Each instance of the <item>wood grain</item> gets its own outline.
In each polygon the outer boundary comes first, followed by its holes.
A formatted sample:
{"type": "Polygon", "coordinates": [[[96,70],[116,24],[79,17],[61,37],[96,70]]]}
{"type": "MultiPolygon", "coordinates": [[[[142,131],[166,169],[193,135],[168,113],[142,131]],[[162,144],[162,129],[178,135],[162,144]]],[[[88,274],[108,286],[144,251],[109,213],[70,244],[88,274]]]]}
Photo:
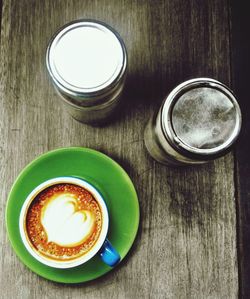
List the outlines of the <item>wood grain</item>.
{"type": "Polygon", "coordinates": [[[121,265],[109,274],[95,281],[74,286],[63,285],[44,280],[26,268],[15,255],[7,239],[3,215],[0,219],[1,227],[1,284],[1,298],[141,298],[202,298],[221,299],[237,298],[238,288],[234,170],[234,160],[232,154],[204,166],[185,168],[168,168],[153,161],[146,152],[143,142],[143,131],[148,118],[159,106],[164,97],[174,86],[188,78],[203,76],[212,77],[230,85],[230,58],[228,1],[190,1],[181,0],[169,1],[116,0],[94,1],[55,1],[7,0],[3,2],[1,41],[1,87],[0,94],[1,108],[0,112],[1,140],[1,213],[4,214],[8,192],[17,175],[26,164],[42,153],[62,146],[86,146],[102,151],[120,163],[130,175],[137,189],[141,208],[141,221],[138,236],[129,255],[121,265]],[[81,18],[93,18],[107,22],[121,34],[127,47],[129,60],[129,73],[124,98],[124,109],[116,121],[104,127],[95,128],[75,122],[62,108],[45,70],[45,52],[48,41],[58,27],[72,20],[81,18]]]}
{"type": "Polygon", "coordinates": [[[236,174],[238,207],[238,250],[239,262],[240,284],[240,297],[245,299],[250,298],[250,286],[249,282],[250,272],[250,181],[249,177],[250,171],[250,162],[249,158],[250,146],[249,142],[250,134],[250,117],[249,94],[249,87],[248,79],[250,75],[250,61],[249,57],[250,47],[250,42],[248,38],[246,38],[250,33],[250,23],[246,3],[242,2],[236,4],[236,1],[231,1],[231,7],[232,47],[232,67],[233,83],[234,89],[238,97],[242,109],[243,119],[243,126],[236,153],[236,164],[237,170],[236,174]]]}

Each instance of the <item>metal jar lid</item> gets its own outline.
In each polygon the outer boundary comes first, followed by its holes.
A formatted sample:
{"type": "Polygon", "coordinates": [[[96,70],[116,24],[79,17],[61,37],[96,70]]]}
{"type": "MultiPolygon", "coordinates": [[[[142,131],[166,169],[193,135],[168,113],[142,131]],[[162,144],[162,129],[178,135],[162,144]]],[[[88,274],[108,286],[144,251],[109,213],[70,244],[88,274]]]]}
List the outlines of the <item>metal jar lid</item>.
{"type": "Polygon", "coordinates": [[[231,146],[236,140],[239,134],[241,126],[241,112],[238,104],[231,90],[226,86],[218,81],[208,78],[197,78],[185,82],[177,86],[167,97],[162,107],[161,120],[162,129],[165,136],[168,141],[176,150],[184,156],[197,160],[209,160],[223,155],[229,150],[231,146]]]}
{"type": "MultiPolygon", "coordinates": [[[[109,26],[99,21],[87,20],[81,20],[67,24],[58,31],[51,40],[47,48],[46,63],[48,71],[54,83],[59,90],[67,96],[79,99],[87,105],[91,105],[91,100],[95,97],[108,94],[117,85],[124,74],[127,66],[127,58],[125,46],[122,40],[117,32],[109,26]]],[[[106,100],[102,97],[98,98],[104,101],[106,100]]]]}

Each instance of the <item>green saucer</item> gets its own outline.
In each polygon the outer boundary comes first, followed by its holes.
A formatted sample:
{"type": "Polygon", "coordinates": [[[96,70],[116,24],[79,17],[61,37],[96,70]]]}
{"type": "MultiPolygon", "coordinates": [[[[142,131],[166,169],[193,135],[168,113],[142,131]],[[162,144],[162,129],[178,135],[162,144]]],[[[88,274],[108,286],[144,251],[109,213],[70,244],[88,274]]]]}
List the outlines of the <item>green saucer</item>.
{"type": "Polygon", "coordinates": [[[19,216],[22,205],[29,193],[42,182],[54,177],[63,176],[73,176],[85,179],[94,185],[102,194],[106,202],[108,208],[110,221],[108,234],[108,238],[112,244],[118,251],[122,259],[126,256],[135,239],[139,223],[139,207],[137,195],[134,186],[127,174],[117,163],[107,156],[92,149],[73,147],[71,148],[63,148],[48,152],[42,155],[30,163],[21,173],[16,180],[9,194],[6,210],[6,222],[8,235],[14,250],[24,264],[37,274],[49,280],[65,283],[76,283],[89,281],[101,276],[113,269],[101,261],[100,257],[97,255],[85,264],[71,269],[58,269],[43,265],[32,257],[25,248],[22,242],[19,231],[19,216]]]}

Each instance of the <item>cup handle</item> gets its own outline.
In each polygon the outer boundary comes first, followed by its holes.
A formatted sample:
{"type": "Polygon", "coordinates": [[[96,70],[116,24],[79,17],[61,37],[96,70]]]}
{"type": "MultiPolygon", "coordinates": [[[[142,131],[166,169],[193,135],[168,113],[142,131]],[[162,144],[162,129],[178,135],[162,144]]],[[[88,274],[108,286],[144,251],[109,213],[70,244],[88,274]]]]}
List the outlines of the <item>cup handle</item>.
{"type": "Polygon", "coordinates": [[[102,260],[105,263],[111,267],[113,267],[117,265],[120,261],[121,258],[119,254],[114,247],[113,247],[108,239],[107,238],[104,242],[102,247],[99,253],[102,260]]]}

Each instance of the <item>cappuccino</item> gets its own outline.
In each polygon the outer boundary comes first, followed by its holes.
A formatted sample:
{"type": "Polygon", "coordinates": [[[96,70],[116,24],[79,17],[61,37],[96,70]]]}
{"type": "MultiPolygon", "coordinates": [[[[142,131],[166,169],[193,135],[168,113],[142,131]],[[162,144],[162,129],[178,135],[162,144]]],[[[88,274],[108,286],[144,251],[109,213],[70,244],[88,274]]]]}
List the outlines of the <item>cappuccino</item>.
{"type": "Polygon", "coordinates": [[[91,192],[81,186],[69,183],[60,183],[48,187],[36,195],[27,210],[25,218],[25,225],[24,225],[26,237],[31,247],[41,256],[56,261],[69,261],[84,256],[94,247],[101,234],[103,221],[102,210],[98,202],[91,192]]]}

